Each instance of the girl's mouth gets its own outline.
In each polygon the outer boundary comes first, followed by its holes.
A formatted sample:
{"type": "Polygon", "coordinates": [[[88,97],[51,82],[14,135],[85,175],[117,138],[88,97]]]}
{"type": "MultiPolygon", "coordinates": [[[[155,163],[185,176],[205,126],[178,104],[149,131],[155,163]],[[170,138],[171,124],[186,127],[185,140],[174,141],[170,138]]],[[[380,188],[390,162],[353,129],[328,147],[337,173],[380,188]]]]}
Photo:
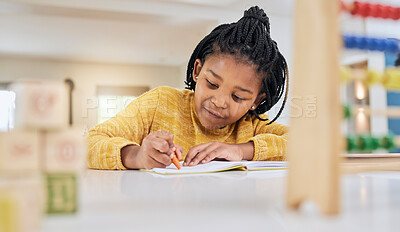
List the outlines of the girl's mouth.
{"type": "Polygon", "coordinates": [[[207,114],[208,115],[213,118],[218,119],[222,119],[225,117],[223,117],[218,113],[211,110],[209,110],[205,108],[204,108],[207,114]]]}

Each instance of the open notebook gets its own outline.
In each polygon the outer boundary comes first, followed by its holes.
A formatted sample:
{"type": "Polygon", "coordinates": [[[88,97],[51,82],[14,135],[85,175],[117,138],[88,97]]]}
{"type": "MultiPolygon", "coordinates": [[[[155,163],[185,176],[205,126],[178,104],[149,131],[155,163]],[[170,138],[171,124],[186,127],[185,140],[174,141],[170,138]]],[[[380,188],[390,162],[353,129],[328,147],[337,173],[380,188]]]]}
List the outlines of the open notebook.
{"type": "Polygon", "coordinates": [[[182,167],[179,171],[173,164],[165,168],[141,169],[143,171],[155,173],[165,175],[193,174],[209,173],[226,171],[231,170],[251,171],[262,170],[274,170],[285,169],[287,166],[287,162],[283,161],[241,161],[237,162],[223,161],[212,161],[205,164],[200,164],[196,166],[182,166],[182,162],[180,162],[182,167]]]}

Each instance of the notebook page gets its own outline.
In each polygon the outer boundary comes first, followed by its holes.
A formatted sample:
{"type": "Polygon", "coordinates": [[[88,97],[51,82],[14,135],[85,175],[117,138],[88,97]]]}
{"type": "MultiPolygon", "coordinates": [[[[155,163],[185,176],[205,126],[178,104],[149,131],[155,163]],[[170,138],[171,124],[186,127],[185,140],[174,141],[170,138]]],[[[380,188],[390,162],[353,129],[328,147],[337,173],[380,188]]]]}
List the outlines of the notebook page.
{"type": "Polygon", "coordinates": [[[249,171],[254,170],[269,170],[286,169],[287,167],[287,162],[285,161],[241,161],[240,163],[246,166],[249,171]]]}
{"type": "Polygon", "coordinates": [[[167,174],[165,175],[174,174],[188,174],[207,173],[223,171],[235,169],[239,169],[243,171],[244,167],[240,162],[218,161],[212,161],[208,163],[204,164],[199,164],[195,166],[182,166],[183,162],[183,161],[180,162],[181,165],[181,169],[179,170],[172,164],[169,166],[165,168],[155,168],[147,170],[143,169],[141,170],[144,171],[151,172],[161,174],[167,174]]]}

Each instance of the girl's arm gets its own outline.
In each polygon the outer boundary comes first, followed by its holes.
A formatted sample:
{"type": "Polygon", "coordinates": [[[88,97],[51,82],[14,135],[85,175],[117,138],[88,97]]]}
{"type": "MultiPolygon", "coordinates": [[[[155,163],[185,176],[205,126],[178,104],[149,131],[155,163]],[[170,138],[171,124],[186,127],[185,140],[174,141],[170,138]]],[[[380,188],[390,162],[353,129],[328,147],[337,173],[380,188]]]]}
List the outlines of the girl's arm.
{"type": "Polygon", "coordinates": [[[154,114],[158,104],[158,90],[153,90],[144,94],[130,103],[125,109],[109,120],[96,126],[90,130],[87,140],[88,144],[88,162],[89,168],[98,169],[126,169],[121,160],[121,149],[127,146],[132,145],[139,146],[144,138],[146,137],[154,117],[154,114]]]}
{"type": "MultiPolygon", "coordinates": [[[[249,139],[248,142],[253,142],[254,146],[254,155],[252,160],[266,160],[270,161],[275,160],[286,160],[287,145],[288,133],[288,127],[284,125],[275,122],[267,126],[268,121],[262,121],[258,119],[254,121],[254,132],[255,136],[249,139]]],[[[267,116],[259,115],[263,117],[267,116]]]]}

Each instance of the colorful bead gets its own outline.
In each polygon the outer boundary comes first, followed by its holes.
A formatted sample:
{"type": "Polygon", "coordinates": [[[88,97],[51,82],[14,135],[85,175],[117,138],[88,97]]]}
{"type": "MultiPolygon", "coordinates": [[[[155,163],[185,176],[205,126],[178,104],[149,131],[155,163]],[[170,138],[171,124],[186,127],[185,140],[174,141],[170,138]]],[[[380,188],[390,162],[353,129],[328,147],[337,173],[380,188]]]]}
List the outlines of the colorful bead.
{"type": "Polygon", "coordinates": [[[351,106],[349,105],[345,105],[343,106],[343,110],[344,118],[346,119],[350,118],[353,114],[351,108],[351,106]]]}
{"type": "Polygon", "coordinates": [[[355,151],[357,147],[356,146],[356,138],[352,136],[348,136],[346,139],[347,143],[347,151],[350,152],[355,151]]]}
{"type": "Polygon", "coordinates": [[[343,38],[344,40],[344,44],[347,49],[356,49],[365,50],[376,51],[389,52],[393,52],[397,53],[400,49],[399,44],[399,40],[395,39],[385,38],[378,38],[359,36],[344,35],[343,38]]]}
{"type": "Polygon", "coordinates": [[[375,138],[367,135],[360,135],[356,140],[357,147],[362,151],[365,152],[370,152],[377,149],[379,146],[378,139],[375,138]]]}
{"type": "Polygon", "coordinates": [[[399,90],[400,88],[400,69],[398,68],[390,68],[386,69],[384,74],[383,77],[382,84],[388,89],[399,90]]]}
{"type": "Polygon", "coordinates": [[[367,75],[365,80],[365,84],[368,86],[375,85],[373,84],[378,84],[382,83],[383,75],[380,73],[376,71],[372,70],[368,70],[367,75]]]}
{"type": "Polygon", "coordinates": [[[387,135],[383,137],[379,140],[380,147],[384,148],[390,151],[391,150],[395,149],[396,147],[395,143],[394,142],[394,136],[392,134],[388,134],[390,135],[387,135]]]}
{"type": "Polygon", "coordinates": [[[341,82],[348,83],[351,79],[351,69],[347,66],[341,66],[340,69],[340,78],[341,82]]]}
{"type": "Polygon", "coordinates": [[[353,4],[353,8],[347,7],[343,8],[342,4],[342,9],[349,11],[353,15],[357,15],[366,18],[366,17],[370,17],[388,19],[396,20],[400,19],[400,8],[396,7],[386,6],[379,4],[368,3],[356,1],[353,4]]]}
{"type": "Polygon", "coordinates": [[[346,137],[347,145],[347,151],[350,152],[356,152],[369,153],[378,149],[385,149],[389,151],[390,151],[396,148],[396,145],[394,141],[394,137],[391,133],[387,135],[380,138],[369,135],[348,136],[346,137]]]}

